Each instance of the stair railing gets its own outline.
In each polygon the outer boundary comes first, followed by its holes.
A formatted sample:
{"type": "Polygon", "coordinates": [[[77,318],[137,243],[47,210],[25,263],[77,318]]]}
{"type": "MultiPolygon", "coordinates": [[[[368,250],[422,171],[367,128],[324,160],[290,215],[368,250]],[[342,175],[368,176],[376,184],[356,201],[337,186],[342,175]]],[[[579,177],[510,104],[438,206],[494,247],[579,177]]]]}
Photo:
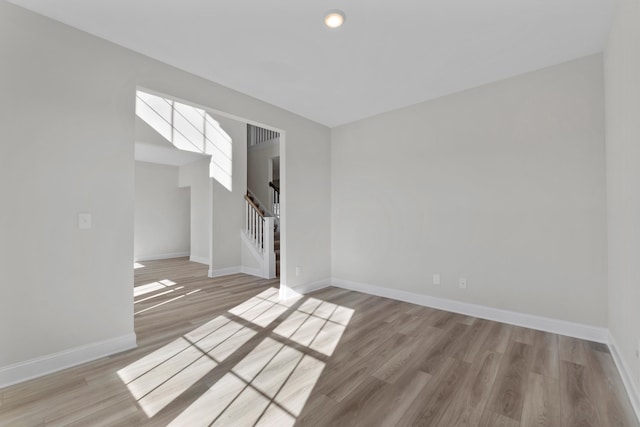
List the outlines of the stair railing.
{"type": "Polygon", "coordinates": [[[250,239],[256,247],[260,249],[261,253],[264,248],[264,224],[265,226],[264,214],[247,194],[245,195],[246,215],[246,231],[250,239]]]}
{"type": "Polygon", "coordinates": [[[279,132],[273,131],[249,124],[247,124],[247,132],[248,146],[251,147],[261,144],[261,143],[276,139],[280,136],[279,132]]]}
{"type": "Polygon", "coordinates": [[[272,210],[275,216],[279,219],[280,217],[280,191],[279,187],[272,182],[269,182],[269,186],[271,189],[272,195],[271,193],[272,199],[271,197],[272,203],[272,210]]]}
{"type": "Polygon", "coordinates": [[[248,194],[245,197],[246,220],[245,227],[245,231],[249,239],[253,244],[258,252],[262,255],[262,277],[269,278],[274,278],[276,275],[276,257],[274,247],[275,217],[265,217],[264,213],[254,202],[248,194]]]}
{"type": "Polygon", "coordinates": [[[264,217],[275,217],[276,231],[280,230],[279,229],[279,217],[276,216],[275,212],[272,211],[273,206],[269,203],[270,204],[265,204],[249,189],[247,189],[247,194],[261,213],[262,212],[264,217]]]}

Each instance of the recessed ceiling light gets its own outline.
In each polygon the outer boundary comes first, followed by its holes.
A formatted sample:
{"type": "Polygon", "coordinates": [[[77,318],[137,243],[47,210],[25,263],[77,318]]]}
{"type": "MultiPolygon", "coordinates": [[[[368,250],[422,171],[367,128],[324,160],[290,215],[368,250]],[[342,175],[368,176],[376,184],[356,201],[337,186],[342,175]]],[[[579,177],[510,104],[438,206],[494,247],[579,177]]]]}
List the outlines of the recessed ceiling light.
{"type": "Polygon", "coordinates": [[[326,26],[333,29],[342,26],[345,21],[345,15],[343,11],[337,10],[330,10],[325,14],[324,21],[326,26]]]}

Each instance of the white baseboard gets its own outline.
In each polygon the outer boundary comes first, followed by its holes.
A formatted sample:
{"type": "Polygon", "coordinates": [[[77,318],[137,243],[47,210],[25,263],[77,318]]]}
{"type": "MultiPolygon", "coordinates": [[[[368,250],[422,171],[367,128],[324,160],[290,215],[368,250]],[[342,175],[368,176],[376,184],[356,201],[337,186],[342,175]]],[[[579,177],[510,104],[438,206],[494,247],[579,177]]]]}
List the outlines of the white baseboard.
{"type": "Polygon", "coordinates": [[[18,363],[0,368],[0,388],[2,388],[85,363],[137,347],[135,333],[131,333],[126,335],[90,344],[66,350],[18,363]]]}
{"type": "Polygon", "coordinates": [[[189,256],[191,252],[185,252],[167,253],[151,255],[146,255],[138,256],[134,257],[134,262],[145,261],[165,259],[185,257],[189,256]]]}
{"type": "Polygon", "coordinates": [[[208,273],[208,277],[212,278],[216,277],[220,277],[228,275],[240,273],[241,271],[241,267],[237,266],[233,267],[231,267],[219,269],[209,269],[208,273]]]}
{"type": "Polygon", "coordinates": [[[328,278],[317,281],[297,286],[294,288],[289,287],[282,283],[280,285],[280,290],[279,297],[284,300],[300,296],[318,290],[325,288],[331,285],[331,279],[328,278]]]}
{"type": "Polygon", "coordinates": [[[603,343],[608,343],[608,332],[606,328],[598,327],[516,312],[442,298],[382,287],[336,278],[331,278],[331,285],[342,288],[420,305],[443,310],[505,323],[582,339],[603,343]]]}
{"type": "Polygon", "coordinates": [[[195,262],[200,263],[205,265],[209,265],[209,261],[207,258],[203,257],[194,256],[190,256],[189,260],[193,262],[195,262]]]}
{"type": "Polygon", "coordinates": [[[292,289],[281,283],[279,297],[284,300],[297,297],[329,286],[333,286],[345,289],[364,293],[471,316],[573,337],[608,344],[637,418],[640,421],[640,394],[632,378],[631,373],[618,350],[613,337],[608,329],[511,311],[435,297],[361,283],[337,278],[333,278],[310,283],[292,289]]]}
{"type": "Polygon", "coordinates": [[[230,267],[219,269],[209,269],[208,273],[208,277],[212,278],[225,276],[235,274],[242,273],[260,277],[263,277],[263,273],[261,269],[244,266],[236,266],[234,267],[230,267]]]}
{"type": "Polygon", "coordinates": [[[632,374],[620,353],[617,346],[615,338],[609,332],[609,347],[616,366],[619,372],[628,395],[636,416],[639,421],[640,419],[640,393],[633,380],[632,374]]]}
{"type": "Polygon", "coordinates": [[[240,267],[242,273],[251,275],[259,277],[265,278],[262,269],[258,268],[243,266],[240,267]]]}
{"type": "Polygon", "coordinates": [[[333,286],[345,289],[364,293],[471,316],[578,338],[608,344],[614,361],[622,379],[636,416],[640,421],[640,393],[633,380],[631,372],[618,350],[614,339],[607,328],[596,327],[582,324],[505,310],[424,295],[336,278],[332,278],[299,286],[293,289],[281,283],[280,290],[280,299],[287,299],[300,296],[329,286],[333,286]]]}

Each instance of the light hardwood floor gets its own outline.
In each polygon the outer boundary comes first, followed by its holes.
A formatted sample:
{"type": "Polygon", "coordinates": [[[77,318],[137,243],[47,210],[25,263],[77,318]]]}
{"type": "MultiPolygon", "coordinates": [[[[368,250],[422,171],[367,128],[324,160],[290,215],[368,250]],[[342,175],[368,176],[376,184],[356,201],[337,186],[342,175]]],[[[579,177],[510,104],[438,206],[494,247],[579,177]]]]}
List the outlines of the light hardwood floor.
{"type": "Polygon", "coordinates": [[[422,307],[331,287],[285,303],[277,301],[277,283],[240,274],[216,279],[206,278],[206,267],[181,259],[145,262],[135,273],[135,326],[139,348],[34,380],[0,390],[0,425],[5,426],[212,425],[397,426],[638,426],[608,349],[604,345],[422,307]]]}

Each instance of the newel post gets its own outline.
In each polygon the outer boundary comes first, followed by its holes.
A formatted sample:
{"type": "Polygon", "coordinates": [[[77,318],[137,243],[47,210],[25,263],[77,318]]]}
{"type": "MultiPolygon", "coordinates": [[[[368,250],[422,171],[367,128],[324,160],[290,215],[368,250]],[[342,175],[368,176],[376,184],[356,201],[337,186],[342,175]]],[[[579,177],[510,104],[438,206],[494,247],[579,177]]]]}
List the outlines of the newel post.
{"type": "Polygon", "coordinates": [[[271,279],[276,277],[276,257],[274,247],[275,217],[264,217],[263,244],[263,261],[264,277],[271,279]]]}

